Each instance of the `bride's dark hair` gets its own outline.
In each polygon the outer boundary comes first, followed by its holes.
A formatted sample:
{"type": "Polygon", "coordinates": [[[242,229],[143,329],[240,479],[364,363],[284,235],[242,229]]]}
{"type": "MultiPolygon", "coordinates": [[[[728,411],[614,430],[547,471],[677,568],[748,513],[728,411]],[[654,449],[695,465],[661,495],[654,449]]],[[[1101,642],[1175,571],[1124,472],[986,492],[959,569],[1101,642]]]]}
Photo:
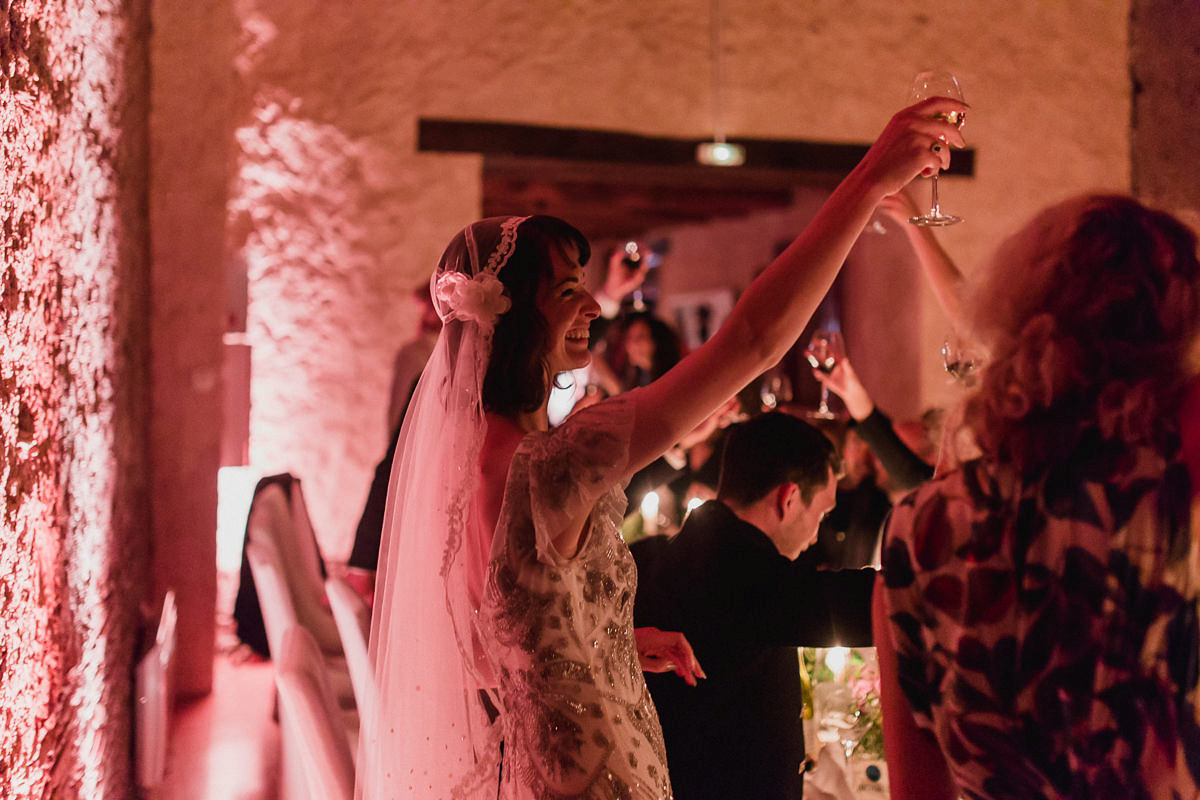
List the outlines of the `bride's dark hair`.
{"type": "Polygon", "coordinates": [[[556,253],[566,258],[572,244],[578,251],[580,265],[585,265],[590,257],[590,244],[581,232],[561,219],[546,215],[535,215],[520,224],[514,253],[498,275],[512,304],[511,308],[499,318],[494,329],[491,354],[483,386],[483,403],[486,410],[509,416],[537,411],[546,404],[554,375],[550,375],[545,360],[549,348],[547,324],[537,307],[538,291],[553,273],[552,259],[556,253]]]}
{"type": "Polygon", "coordinates": [[[986,338],[991,338],[991,356],[979,391],[967,404],[966,419],[984,453],[1030,474],[1067,459],[1094,436],[1123,447],[1148,446],[1165,455],[1178,447],[1178,410],[1192,368],[1187,363],[1200,332],[1200,278],[1195,235],[1175,218],[1123,196],[1090,195],[1063,202],[1044,211],[1001,248],[979,296],[977,319],[986,338]]]}

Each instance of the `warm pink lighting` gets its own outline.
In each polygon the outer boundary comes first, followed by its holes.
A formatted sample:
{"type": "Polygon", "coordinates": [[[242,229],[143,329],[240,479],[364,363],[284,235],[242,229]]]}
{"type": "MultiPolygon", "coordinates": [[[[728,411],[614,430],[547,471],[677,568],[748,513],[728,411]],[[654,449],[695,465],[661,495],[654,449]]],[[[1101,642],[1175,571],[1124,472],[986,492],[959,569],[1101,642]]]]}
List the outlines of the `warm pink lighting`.
{"type": "Polygon", "coordinates": [[[119,126],[138,119],[138,101],[130,98],[125,81],[145,65],[125,63],[127,47],[138,51],[145,20],[132,18],[127,4],[102,0],[87,4],[18,4],[6,12],[3,92],[0,96],[5,178],[0,184],[5,219],[4,345],[0,350],[0,414],[8,447],[1,468],[7,493],[0,561],[0,609],[6,622],[0,629],[4,674],[0,684],[0,760],[6,797],[131,797],[129,686],[138,597],[128,576],[143,573],[145,551],[128,538],[134,528],[144,537],[148,514],[131,500],[143,459],[145,414],[131,425],[129,379],[142,365],[131,342],[144,321],[127,319],[145,272],[144,210],[139,204],[147,169],[119,126]]]}

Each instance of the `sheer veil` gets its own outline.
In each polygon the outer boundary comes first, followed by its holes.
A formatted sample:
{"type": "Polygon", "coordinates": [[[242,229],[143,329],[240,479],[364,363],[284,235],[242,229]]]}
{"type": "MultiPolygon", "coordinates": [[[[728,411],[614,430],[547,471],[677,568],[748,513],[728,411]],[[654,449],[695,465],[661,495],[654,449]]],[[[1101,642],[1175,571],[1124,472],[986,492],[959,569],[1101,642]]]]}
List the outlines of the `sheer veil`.
{"type": "Polygon", "coordinates": [[[500,730],[484,705],[490,682],[477,670],[476,613],[470,584],[489,554],[491,541],[475,542],[469,534],[478,479],[477,462],[486,428],[482,405],[482,385],[490,354],[494,320],[510,306],[496,275],[512,255],[522,217],[495,217],[470,224],[450,242],[431,280],[431,294],[444,325],[404,420],[389,485],[370,640],[380,707],[362,718],[376,722],[360,736],[356,793],[358,800],[401,798],[496,798],[498,784],[500,730]]]}

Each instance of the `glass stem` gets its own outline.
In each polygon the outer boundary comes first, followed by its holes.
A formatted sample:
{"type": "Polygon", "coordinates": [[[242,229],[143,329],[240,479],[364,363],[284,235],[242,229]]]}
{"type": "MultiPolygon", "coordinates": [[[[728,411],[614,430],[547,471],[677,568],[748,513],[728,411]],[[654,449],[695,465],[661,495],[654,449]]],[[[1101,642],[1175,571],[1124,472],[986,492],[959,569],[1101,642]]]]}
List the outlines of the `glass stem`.
{"type": "Polygon", "coordinates": [[[931,217],[940,217],[940,207],[938,193],[938,175],[935,173],[931,178],[931,184],[932,206],[930,214],[931,217]]]}

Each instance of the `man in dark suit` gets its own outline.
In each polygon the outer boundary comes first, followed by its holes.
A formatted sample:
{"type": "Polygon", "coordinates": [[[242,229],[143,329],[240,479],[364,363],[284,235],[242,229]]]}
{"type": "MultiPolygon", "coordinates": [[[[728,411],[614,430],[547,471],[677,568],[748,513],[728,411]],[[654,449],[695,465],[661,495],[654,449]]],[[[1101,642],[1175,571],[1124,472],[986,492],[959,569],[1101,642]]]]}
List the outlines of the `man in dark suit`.
{"type": "Polygon", "coordinates": [[[661,720],[676,800],[744,798],[790,800],[802,797],[804,752],[798,646],[871,645],[870,602],[875,570],[819,570],[794,560],[815,539],[822,516],[833,507],[840,460],[831,442],[818,429],[791,415],[773,411],[731,428],[727,437],[716,499],[692,511],[678,533],[663,547],[636,550],[652,578],[639,584],[634,624],[684,632],[708,677],[693,688],[672,675],[646,675],[661,720]]]}

